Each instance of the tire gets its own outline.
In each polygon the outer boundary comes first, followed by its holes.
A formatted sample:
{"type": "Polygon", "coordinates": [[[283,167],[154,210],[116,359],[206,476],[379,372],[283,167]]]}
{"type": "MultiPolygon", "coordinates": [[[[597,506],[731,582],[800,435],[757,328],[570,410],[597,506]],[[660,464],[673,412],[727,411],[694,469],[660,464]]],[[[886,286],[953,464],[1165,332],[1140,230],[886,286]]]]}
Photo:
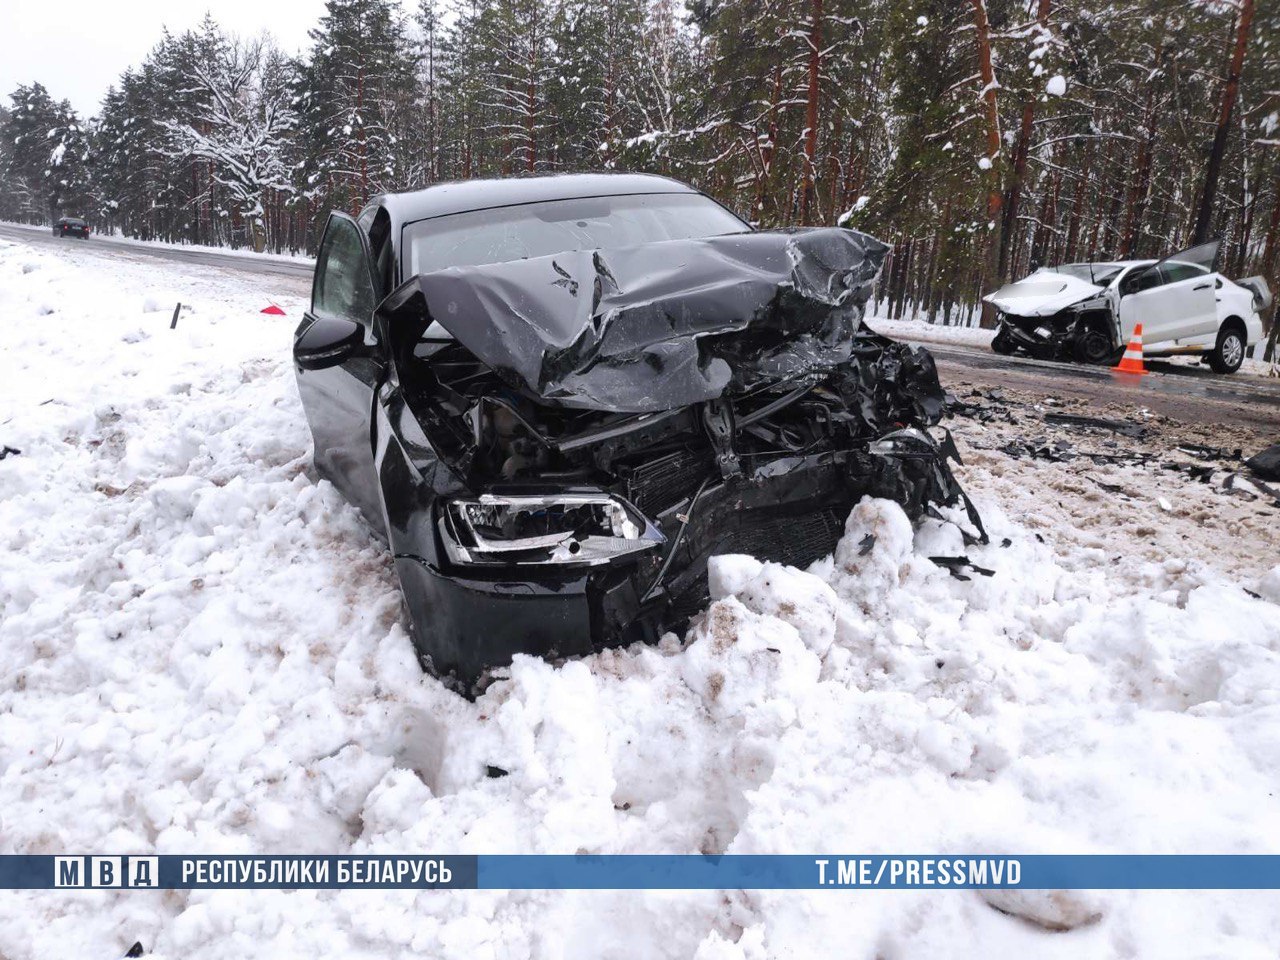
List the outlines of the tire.
{"type": "Polygon", "coordinates": [[[1087,324],[1081,334],[1077,336],[1072,345],[1072,353],[1075,360],[1080,363],[1092,365],[1103,365],[1111,362],[1116,350],[1110,336],[1099,323],[1093,322],[1087,324]]]}
{"type": "Polygon", "coordinates": [[[1010,355],[1015,352],[1016,346],[1005,330],[1002,325],[991,342],[991,347],[994,352],[1001,355],[1010,355]]]}
{"type": "Polygon", "coordinates": [[[1218,374],[1230,374],[1236,372],[1242,365],[1247,344],[1245,332],[1239,322],[1229,322],[1220,329],[1215,347],[1209,354],[1208,361],[1212,369],[1218,374]]]}

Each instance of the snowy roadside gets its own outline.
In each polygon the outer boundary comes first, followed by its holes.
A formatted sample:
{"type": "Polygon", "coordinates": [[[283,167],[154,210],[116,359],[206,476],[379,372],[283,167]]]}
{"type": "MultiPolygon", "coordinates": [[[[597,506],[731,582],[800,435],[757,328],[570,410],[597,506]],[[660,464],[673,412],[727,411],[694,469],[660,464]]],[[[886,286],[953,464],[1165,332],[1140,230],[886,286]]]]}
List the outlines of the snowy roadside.
{"type": "Polygon", "coordinates": [[[868,325],[877,332],[889,337],[919,342],[946,344],[976,348],[989,349],[995,331],[973,326],[944,326],[917,319],[897,320],[876,316],[867,318],[868,325]]]}
{"type": "MultiPolygon", "coordinates": [[[[229,279],[214,268],[106,261],[81,246],[49,253],[0,243],[0,445],[18,449],[0,464],[0,853],[117,852],[1003,852],[1280,853],[1273,825],[1280,812],[1280,576],[1272,539],[1243,542],[1244,513],[1222,524],[1153,502],[1143,474],[1106,477],[1136,493],[1123,501],[1058,463],[1008,457],[994,448],[1026,430],[1001,419],[954,422],[991,546],[965,548],[956,525],[931,520],[914,534],[896,506],[868,501],[854,512],[838,554],[805,572],[728,557],[716,567],[717,601],[688,635],[556,666],[525,658],[473,705],[416,670],[388,558],[337,493],[309,475],[309,441],[286,358],[301,304],[261,277],[229,279]],[[927,557],[962,554],[995,574],[957,581],[927,557]],[[260,316],[263,298],[277,300],[290,316],[260,316]],[[167,328],[175,301],[187,305],[174,331],[167,328]],[[1134,541],[1123,524],[1154,530],[1134,541]]],[[[751,958],[814,954],[836,942],[845,956],[1033,955],[1038,956],[1269,956],[1280,934],[1280,895],[1224,892],[990,896],[965,891],[904,893],[174,892],[12,894],[0,900],[0,956],[13,960],[61,955],[112,957],[139,939],[155,957],[334,956],[652,957],[751,958]]]]}

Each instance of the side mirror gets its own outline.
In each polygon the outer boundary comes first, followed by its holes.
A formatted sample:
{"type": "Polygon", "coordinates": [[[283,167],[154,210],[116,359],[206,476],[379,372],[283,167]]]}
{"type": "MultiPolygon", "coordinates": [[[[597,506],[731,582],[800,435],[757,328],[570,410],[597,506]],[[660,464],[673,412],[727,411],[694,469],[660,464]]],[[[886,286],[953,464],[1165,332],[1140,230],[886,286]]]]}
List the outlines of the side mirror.
{"type": "Polygon", "coordinates": [[[318,318],[297,337],[294,344],[294,358],[298,367],[304,370],[321,370],[340,365],[361,350],[363,346],[363,331],[360,325],[350,320],[334,318],[318,318]]]}

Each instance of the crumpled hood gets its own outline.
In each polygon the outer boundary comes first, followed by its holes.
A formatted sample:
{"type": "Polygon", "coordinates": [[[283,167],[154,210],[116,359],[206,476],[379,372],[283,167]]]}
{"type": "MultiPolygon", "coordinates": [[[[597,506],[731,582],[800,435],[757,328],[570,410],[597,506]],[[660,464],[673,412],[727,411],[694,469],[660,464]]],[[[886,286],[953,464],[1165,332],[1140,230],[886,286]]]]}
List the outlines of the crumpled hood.
{"type": "Polygon", "coordinates": [[[380,310],[395,336],[418,337],[426,322],[435,321],[512,386],[527,389],[542,400],[563,406],[635,413],[668,410],[751,388],[755,384],[831,367],[850,359],[857,337],[874,336],[861,325],[862,312],[888,247],[869,236],[839,227],[789,231],[745,233],[701,239],[658,242],[625,248],[574,252],[491,265],[452,268],[411,278],[389,297],[380,310]]]}
{"type": "Polygon", "coordinates": [[[1049,270],[1040,270],[1021,280],[1005,286],[982,299],[1004,312],[1016,316],[1031,317],[1048,316],[1084,300],[1103,294],[1105,288],[1074,277],[1049,270]]]}

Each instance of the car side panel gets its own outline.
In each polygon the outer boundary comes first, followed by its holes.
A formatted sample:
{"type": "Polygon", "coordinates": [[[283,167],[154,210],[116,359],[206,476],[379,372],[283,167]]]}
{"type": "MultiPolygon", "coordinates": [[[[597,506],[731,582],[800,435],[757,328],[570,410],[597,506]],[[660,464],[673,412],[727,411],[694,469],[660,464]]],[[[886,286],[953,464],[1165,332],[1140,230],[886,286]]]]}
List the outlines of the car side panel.
{"type": "Polygon", "coordinates": [[[1218,325],[1213,275],[1206,275],[1164,284],[1120,298],[1121,342],[1127,344],[1137,323],[1143,324],[1143,347],[1170,344],[1176,340],[1215,334],[1218,325]]]}
{"type": "MultiPolygon", "coordinates": [[[[340,365],[316,370],[305,370],[295,364],[299,391],[314,440],[314,462],[320,475],[331,482],[362,514],[373,530],[385,539],[386,531],[374,459],[373,421],[376,392],[385,375],[386,366],[377,348],[372,329],[372,317],[359,314],[346,317],[364,327],[366,350],[347,358],[340,365]]],[[[320,271],[332,230],[356,231],[347,237],[359,237],[364,269],[368,269],[368,241],[351,217],[335,212],[330,215],[320,247],[313,287],[312,304],[295,334],[295,342],[316,318],[320,271]]]]}
{"type": "MultiPolygon", "coordinates": [[[[320,475],[331,482],[362,514],[375,531],[385,536],[382,507],[378,496],[370,425],[375,392],[381,373],[381,365],[372,357],[358,357],[338,366],[322,370],[297,370],[299,392],[313,436],[315,465],[320,475]]],[[[307,316],[299,330],[299,335],[313,319],[307,316]]]]}
{"type": "MultiPolygon", "coordinates": [[[[1238,317],[1244,321],[1247,334],[1247,343],[1251,346],[1263,340],[1263,326],[1254,304],[1253,292],[1237,285],[1223,278],[1222,287],[1217,290],[1216,303],[1217,322],[1219,326],[1230,317],[1238,317]]],[[[1216,328],[1214,334],[1216,338],[1216,328]]]]}

